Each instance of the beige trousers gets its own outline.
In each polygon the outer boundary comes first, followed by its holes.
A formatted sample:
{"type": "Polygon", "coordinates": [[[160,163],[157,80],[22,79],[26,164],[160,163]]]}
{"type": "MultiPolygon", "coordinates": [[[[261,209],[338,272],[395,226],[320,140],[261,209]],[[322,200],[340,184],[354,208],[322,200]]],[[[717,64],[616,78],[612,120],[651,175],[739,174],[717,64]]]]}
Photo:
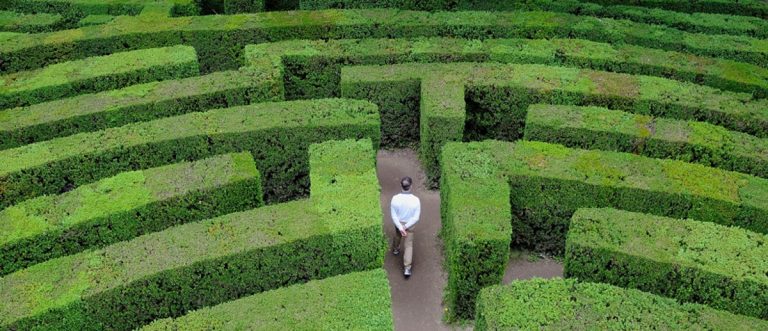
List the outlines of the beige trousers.
{"type": "Polygon", "coordinates": [[[393,247],[399,250],[404,241],[403,264],[405,268],[411,267],[412,263],[413,246],[414,230],[415,226],[414,226],[407,230],[406,229],[407,235],[404,240],[399,230],[395,227],[394,245],[393,247]]]}

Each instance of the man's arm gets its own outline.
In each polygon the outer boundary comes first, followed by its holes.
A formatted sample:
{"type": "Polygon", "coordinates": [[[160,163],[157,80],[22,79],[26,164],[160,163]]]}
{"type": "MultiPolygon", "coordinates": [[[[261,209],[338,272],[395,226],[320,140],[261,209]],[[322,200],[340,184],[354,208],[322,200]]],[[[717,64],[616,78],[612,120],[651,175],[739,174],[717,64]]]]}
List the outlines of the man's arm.
{"type": "Polygon", "coordinates": [[[401,232],[405,231],[404,230],[403,226],[400,221],[397,214],[396,209],[394,202],[394,196],[390,204],[391,206],[390,211],[391,213],[391,217],[397,229],[401,232]]]}
{"type": "Polygon", "coordinates": [[[418,222],[420,218],[420,200],[419,200],[416,206],[413,218],[408,221],[405,225],[405,229],[409,229],[410,228],[418,222]]]}

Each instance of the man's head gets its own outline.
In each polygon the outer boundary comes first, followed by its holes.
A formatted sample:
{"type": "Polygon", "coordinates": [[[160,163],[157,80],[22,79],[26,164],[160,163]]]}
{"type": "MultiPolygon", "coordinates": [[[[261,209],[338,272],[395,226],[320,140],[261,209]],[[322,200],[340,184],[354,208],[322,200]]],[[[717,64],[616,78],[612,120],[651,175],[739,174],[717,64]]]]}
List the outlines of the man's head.
{"type": "Polygon", "coordinates": [[[403,191],[410,191],[412,184],[412,180],[411,178],[406,176],[401,179],[401,187],[403,191]]]}

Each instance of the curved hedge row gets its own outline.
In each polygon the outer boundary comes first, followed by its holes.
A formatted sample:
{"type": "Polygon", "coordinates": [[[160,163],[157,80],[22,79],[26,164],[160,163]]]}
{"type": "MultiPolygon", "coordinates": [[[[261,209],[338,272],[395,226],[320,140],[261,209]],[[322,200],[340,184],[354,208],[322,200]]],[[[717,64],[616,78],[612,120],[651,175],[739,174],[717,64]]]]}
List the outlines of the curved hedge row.
{"type": "Polygon", "coordinates": [[[221,155],[195,162],[175,164],[139,171],[125,172],[92,184],[82,186],[60,195],[34,198],[0,211],[0,276],[58,257],[130,239],[143,234],[158,231],[175,225],[262,206],[263,201],[260,175],[249,153],[221,155]]]}
{"type": "Polygon", "coordinates": [[[607,283],[623,287],[629,287],[673,298],[685,302],[695,302],[738,314],[768,319],[768,276],[765,270],[765,259],[768,254],[768,236],[740,229],[692,220],[680,220],[606,208],[602,209],[578,209],[573,216],[566,243],[565,274],[583,281],[607,283]]]}
{"type": "Polygon", "coordinates": [[[190,0],[101,0],[97,1],[89,0],[4,0],[0,5],[0,9],[8,9],[23,12],[35,13],[44,12],[50,12],[59,14],[69,21],[74,22],[88,15],[139,15],[145,8],[159,5],[164,5],[170,7],[175,16],[185,16],[198,15],[200,11],[196,0],[190,0]]]}
{"type": "Polygon", "coordinates": [[[0,150],[79,133],[99,130],[126,124],[210,109],[236,106],[252,103],[284,100],[281,79],[266,71],[242,69],[241,70],[218,72],[203,76],[134,85],[120,89],[85,95],[0,111],[0,150]]]}
{"type": "Polygon", "coordinates": [[[21,72],[0,76],[0,109],[28,105],[80,94],[109,90],[136,84],[159,80],[174,79],[199,75],[199,68],[195,51],[192,47],[179,45],[170,47],[138,50],[56,64],[37,70],[21,72]]]}
{"type": "Polygon", "coordinates": [[[705,121],[761,137],[768,137],[768,116],[764,110],[768,105],[766,99],[753,101],[751,95],[721,91],[707,87],[660,78],[537,65],[452,63],[454,64],[399,64],[383,66],[355,66],[342,68],[341,88],[343,97],[369,100],[379,105],[382,119],[382,145],[389,146],[393,143],[420,141],[420,156],[430,180],[439,178],[438,153],[442,145],[449,141],[495,139],[514,140],[522,137],[527,109],[530,104],[539,102],[570,105],[595,105],[642,114],[680,119],[705,121]]]}
{"type": "Polygon", "coordinates": [[[498,39],[476,40],[445,38],[416,38],[412,39],[353,39],[331,40],[295,40],[249,45],[245,49],[245,64],[262,70],[282,73],[287,99],[339,97],[340,74],[342,66],[418,62],[478,62],[533,63],[594,69],[625,73],[649,75],[696,83],[726,90],[751,93],[760,98],[768,96],[768,69],[751,64],[629,45],[613,45],[577,39],[498,39]]]}
{"type": "Polygon", "coordinates": [[[575,329],[601,329],[605,330],[644,329],[668,330],[681,329],[704,330],[724,330],[737,328],[744,330],[763,330],[768,328],[768,322],[761,320],[713,309],[702,305],[686,303],[682,304],[674,300],[631,289],[626,289],[601,283],[582,283],[569,279],[559,279],[551,280],[535,279],[524,281],[519,281],[503,286],[498,285],[483,289],[479,297],[475,327],[477,331],[490,330],[525,329],[548,330],[575,329]]]}
{"type": "Polygon", "coordinates": [[[269,291],[209,308],[204,308],[175,319],[158,320],[140,330],[146,331],[158,330],[239,330],[251,329],[274,330],[393,330],[392,303],[386,272],[382,269],[352,273],[309,282],[269,291]]]}
{"type": "Polygon", "coordinates": [[[381,268],[385,251],[374,157],[371,140],[358,141],[329,142],[310,148],[312,169],[312,194],[310,199],[263,207],[199,222],[188,223],[99,249],[48,261],[0,278],[0,327],[12,329],[32,329],[38,327],[61,330],[130,330],[160,318],[181,316],[190,310],[217,304],[267,290],[312,280],[358,271],[381,268]],[[337,181],[323,180],[331,174],[337,181]]]}
{"type": "Polygon", "coordinates": [[[290,39],[327,39],[389,37],[451,36],[459,38],[544,38],[569,37],[621,44],[630,44],[735,60],[768,67],[768,40],[737,36],[695,34],[664,27],[618,20],[549,12],[418,12],[395,10],[328,10],[322,11],[274,12],[244,15],[217,15],[173,18],[151,17],[121,17],[108,24],[58,32],[12,37],[0,45],[0,70],[8,72],[37,68],[54,62],[112,53],[124,50],[182,44],[193,45],[200,56],[203,73],[241,67],[243,46],[249,44],[290,39]]]}
{"type": "Polygon", "coordinates": [[[265,200],[269,202],[282,201],[308,193],[308,166],[307,149],[309,144],[334,139],[359,138],[371,137],[377,149],[380,135],[380,122],[376,106],[364,101],[337,99],[320,100],[262,103],[183,115],[70,136],[0,151],[0,159],[8,161],[0,163],[0,207],[6,207],[22,200],[45,194],[56,193],[125,171],[153,167],[185,160],[189,161],[227,152],[251,151],[263,177],[270,179],[264,182],[265,200]]]}
{"type": "Polygon", "coordinates": [[[629,152],[656,158],[670,158],[750,174],[761,177],[768,177],[768,139],[763,139],[739,132],[729,131],[721,127],[701,122],[672,120],[594,107],[563,106],[538,104],[529,107],[526,118],[524,139],[548,142],[579,148],[629,152]]]}
{"type": "Polygon", "coordinates": [[[0,31],[35,33],[57,30],[66,25],[61,15],[45,13],[29,14],[20,13],[12,11],[4,11],[0,10],[0,31]]]}
{"type": "Polygon", "coordinates": [[[477,289],[501,282],[511,243],[515,246],[562,254],[571,216],[577,209],[587,207],[609,207],[679,218],[689,218],[729,225],[736,225],[755,232],[768,233],[768,183],[768,179],[677,161],[655,159],[624,153],[570,149],[560,145],[523,141],[515,142],[486,141],[471,143],[448,143],[443,149],[441,158],[442,172],[442,210],[449,231],[443,236],[446,243],[449,298],[464,298],[449,302],[454,314],[463,318],[472,318],[477,289]],[[478,198],[461,199],[461,192],[480,191],[478,198]],[[454,257],[468,256],[464,265],[453,265],[454,257]],[[509,183],[507,192],[498,184],[490,186],[492,182],[509,183]],[[483,199],[489,201],[474,208],[471,203],[483,199]],[[509,236],[510,217],[512,236],[509,236]]]}

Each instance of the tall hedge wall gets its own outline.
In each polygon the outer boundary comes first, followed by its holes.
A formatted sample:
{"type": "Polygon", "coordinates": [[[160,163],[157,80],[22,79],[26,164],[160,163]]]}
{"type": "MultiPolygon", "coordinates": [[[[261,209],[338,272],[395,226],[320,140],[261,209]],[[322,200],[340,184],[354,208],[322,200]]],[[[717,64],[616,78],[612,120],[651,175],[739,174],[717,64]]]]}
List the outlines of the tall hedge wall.
{"type": "Polygon", "coordinates": [[[383,263],[384,244],[377,178],[375,174],[373,145],[370,140],[329,143],[311,149],[313,192],[309,200],[301,200],[259,208],[199,222],[188,223],[95,250],[51,260],[0,278],[0,327],[14,329],[29,329],[42,326],[59,330],[130,330],[160,318],[180,316],[191,310],[222,303],[266,290],[352,272],[380,268],[383,263]]]}
{"type": "Polygon", "coordinates": [[[479,297],[475,327],[477,331],[490,330],[533,329],[540,330],[591,329],[614,330],[637,329],[726,330],[731,329],[750,330],[762,330],[768,328],[768,321],[733,314],[696,304],[684,303],[632,289],[627,289],[600,283],[581,283],[572,279],[557,279],[551,280],[535,279],[524,281],[517,281],[505,286],[497,285],[483,289],[479,297]]]}
{"type": "Polygon", "coordinates": [[[705,304],[714,308],[768,320],[768,276],[765,271],[765,259],[768,254],[768,236],[737,228],[692,220],[679,220],[607,208],[599,209],[579,209],[573,216],[566,244],[565,275],[585,281],[608,283],[623,287],[630,287],[684,301],[705,304]]]}
{"type": "Polygon", "coordinates": [[[25,199],[45,194],[56,193],[125,171],[153,167],[185,160],[190,161],[221,153],[245,151],[251,152],[263,177],[270,179],[264,181],[265,200],[269,202],[283,201],[307,194],[309,186],[307,150],[309,144],[334,139],[359,138],[371,137],[377,149],[380,133],[379,115],[376,106],[366,101],[338,99],[261,103],[171,117],[88,133],[79,134],[0,151],[0,159],[9,160],[0,164],[0,207],[5,207],[25,199]]]}
{"type": "Polygon", "coordinates": [[[141,121],[145,121],[187,113],[268,101],[278,101],[283,100],[282,82],[270,72],[245,69],[241,70],[218,72],[203,76],[134,85],[120,89],[68,98],[0,111],[0,149],[5,149],[88,131],[95,131],[141,121]]]}
{"type": "Polygon", "coordinates": [[[57,196],[44,196],[28,200],[0,211],[0,276],[58,257],[130,239],[146,233],[158,231],[175,225],[257,207],[263,204],[261,179],[252,157],[247,153],[221,155],[194,162],[176,164],[139,171],[126,172],[73,190],[57,196]]]}
{"type": "Polygon", "coordinates": [[[175,330],[241,330],[245,329],[288,330],[304,329],[309,330],[393,330],[392,305],[388,280],[383,269],[352,273],[273,290],[219,305],[214,307],[197,310],[179,318],[158,320],[140,330],[146,331],[175,330]]]}
{"type": "MultiPolygon", "coordinates": [[[[576,209],[587,207],[613,207],[627,210],[680,218],[690,218],[743,228],[760,233],[768,233],[768,205],[764,198],[768,193],[768,180],[748,175],[679,161],[654,159],[625,153],[571,149],[559,145],[537,142],[521,141],[514,143],[493,141],[467,143],[448,143],[443,149],[441,161],[445,176],[469,177],[467,191],[475,190],[486,191],[486,184],[471,185],[475,173],[491,176],[495,170],[510,184],[509,192],[498,190],[488,191],[482,198],[492,201],[501,201],[504,194],[509,196],[511,215],[506,218],[499,217],[502,205],[496,205],[493,213],[476,213],[477,217],[467,217],[457,225],[459,219],[445,218],[449,229],[482,224],[483,235],[449,231],[444,238],[447,247],[453,242],[467,242],[466,247],[485,247],[472,263],[480,268],[467,268],[451,265],[452,259],[447,259],[449,274],[449,279],[468,280],[466,285],[449,286],[448,291],[467,299],[461,302],[448,302],[451,307],[465,307],[456,313],[463,318],[472,318],[474,299],[477,293],[471,290],[495,284],[501,279],[506,261],[500,258],[508,254],[510,248],[494,241],[497,235],[492,229],[507,229],[511,218],[512,246],[562,254],[571,217],[576,209]]],[[[448,179],[449,191],[440,193],[447,201],[442,212],[446,215],[461,211],[461,205],[451,206],[451,183],[448,179]]],[[[449,256],[463,254],[448,249],[449,256]]]]}
{"type": "Polygon", "coordinates": [[[536,104],[529,107],[525,127],[525,139],[562,144],[570,147],[628,152],[644,155],[655,158],[670,158],[750,174],[761,177],[768,177],[768,139],[763,139],[739,132],[727,130],[721,127],[702,122],[672,120],[611,110],[603,108],[536,104]]]}

